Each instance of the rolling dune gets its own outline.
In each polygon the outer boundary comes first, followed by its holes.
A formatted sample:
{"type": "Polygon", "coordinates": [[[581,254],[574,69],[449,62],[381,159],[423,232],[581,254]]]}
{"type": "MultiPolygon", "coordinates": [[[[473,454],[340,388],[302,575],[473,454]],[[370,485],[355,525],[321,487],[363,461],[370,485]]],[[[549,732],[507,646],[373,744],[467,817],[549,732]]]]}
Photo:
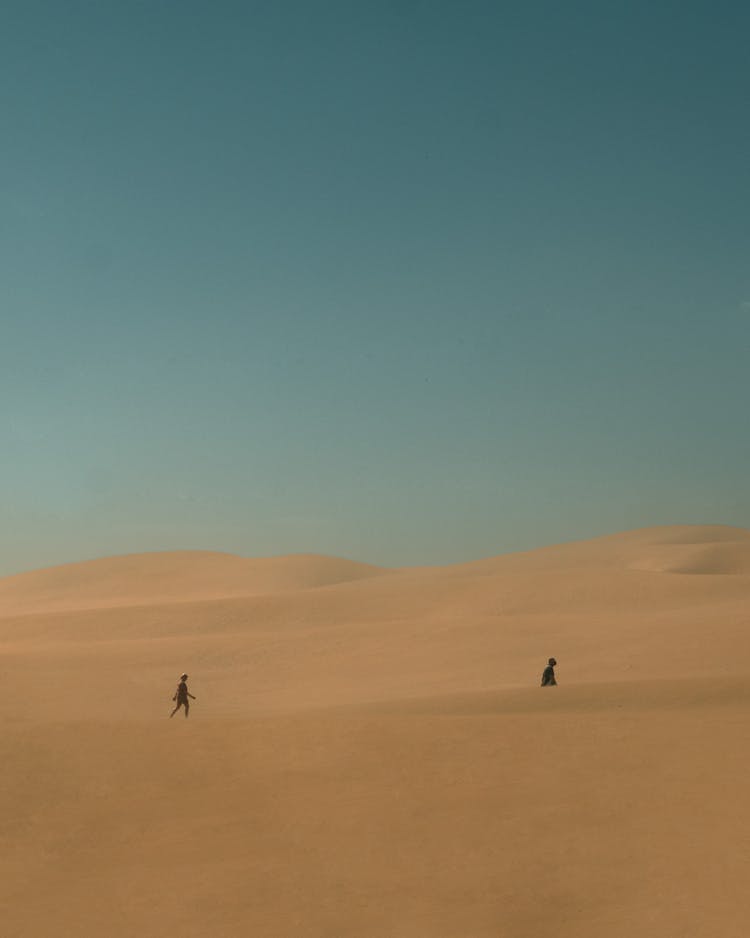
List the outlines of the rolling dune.
{"type": "Polygon", "coordinates": [[[174,931],[187,938],[360,936],[364,938],[571,938],[660,936],[745,938],[750,905],[746,892],[750,820],[745,781],[750,768],[746,658],[750,649],[750,530],[718,526],[654,528],[447,567],[386,569],[313,555],[257,560],[204,552],[131,555],[31,572],[0,580],[0,797],[0,905],[8,938],[155,937],[174,931]],[[189,718],[166,719],[180,671],[187,670],[196,699],[189,718]],[[548,655],[558,658],[558,688],[539,689],[539,674],[548,655]]]}
{"type": "Polygon", "coordinates": [[[196,551],[177,551],[165,553],[136,554],[63,565],[0,579],[0,615],[61,611],[201,600],[302,590],[381,574],[380,568],[343,559],[313,555],[297,555],[275,558],[245,558],[223,553],[196,551]]]}

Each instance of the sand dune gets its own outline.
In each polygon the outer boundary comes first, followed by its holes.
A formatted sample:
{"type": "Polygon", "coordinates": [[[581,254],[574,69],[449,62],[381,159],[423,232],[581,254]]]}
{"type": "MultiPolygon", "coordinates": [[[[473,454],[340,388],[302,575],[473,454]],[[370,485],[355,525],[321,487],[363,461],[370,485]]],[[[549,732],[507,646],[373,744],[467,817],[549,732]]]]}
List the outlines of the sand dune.
{"type": "Polygon", "coordinates": [[[63,565],[0,579],[0,615],[172,602],[180,602],[301,590],[376,575],[382,572],[377,567],[338,558],[313,555],[296,555],[274,558],[246,558],[224,553],[196,551],[178,551],[164,553],[136,554],[63,565]]]}
{"type": "Polygon", "coordinates": [[[750,531],[719,525],[648,529],[453,566],[389,570],[313,556],[258,560],[201,552],[141,555],[71,565],[0,579],[0,799],[0,901],[3,935],[18,938],[205,936],[355,936],[363,938],[572,938],[657,936],[744,938],[750,906],[747,891],[748,770],[746,657],[750,651],[750,531]],[[174,682],[184,668],[197,699],[188,719],[166,720],[174,682]],[[549,654],[557,656],[560,687],[542,690],[536,685],[549,654]]]}
{"type": "MultiPolygon", "coordinates": [[[[702,552],[708,557],[720,552],[727,567],[710,563],[718,568],[704,572],[727,573],[746,572],[746,565],[750,552],[750,531],[740,527],[677,525],[673,526],[638,529],[585,541],[562,544],[527,552],[501,556],[452,567],[453,572],[472,570],[485,573],[563,571],[570,570],[585,573],[595,570],[609,569],[620,570],[628,568],[662,570],[650,563],[653,556],[662,557],[666,566],[679,566],[686,551],[694,551],[698,556],[702,552]]],[[[700,568],[686,572],[703,572],[700,568]]]]}

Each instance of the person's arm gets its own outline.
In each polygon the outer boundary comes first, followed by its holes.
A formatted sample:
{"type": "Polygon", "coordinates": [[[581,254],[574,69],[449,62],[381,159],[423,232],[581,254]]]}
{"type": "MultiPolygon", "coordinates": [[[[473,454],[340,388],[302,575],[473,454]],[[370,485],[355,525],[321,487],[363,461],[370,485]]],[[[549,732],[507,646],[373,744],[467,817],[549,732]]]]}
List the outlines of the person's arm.
{"type": "Polygon", "coordinates": [[[193,699],[197,699],[196,697],[188,692],[188,696],[193,699]]]}

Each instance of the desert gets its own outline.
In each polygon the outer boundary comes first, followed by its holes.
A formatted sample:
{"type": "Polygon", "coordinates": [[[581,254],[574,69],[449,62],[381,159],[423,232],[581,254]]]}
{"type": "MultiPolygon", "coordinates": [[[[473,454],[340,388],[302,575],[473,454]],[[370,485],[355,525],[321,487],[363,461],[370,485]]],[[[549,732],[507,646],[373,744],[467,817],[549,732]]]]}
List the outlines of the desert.
{"type": "Polygon", "coordinates": [[[749,651],[750,531],[729,526],[680,526],[646,529],[450,566],[385,568],[312,554],[259,559],[191,550],[115,557],[17,574],[0,579],[2,803],[2,932],[10,938],[113,936],[360,936],[364,938],[483,938],[491,936],[744,936],[750,907],[745,888],[749,839],[746,658],[749,651]],[[188,718],[168,718],[175,685],[184,670],[195,698],[188,718]],[[540,670],[551,655],[557,659],[558,687],[539,688],[540,670]]]}
{"type": "Polygon", "coordinates": [[[748,132],[750,4],[559,3],[337,2],[26,3],[3,3],[0,55],[3,97],[0,257],[0,938],[747,938],[750,933],[750,690],[750,433],[750,326],[748,132]]]}

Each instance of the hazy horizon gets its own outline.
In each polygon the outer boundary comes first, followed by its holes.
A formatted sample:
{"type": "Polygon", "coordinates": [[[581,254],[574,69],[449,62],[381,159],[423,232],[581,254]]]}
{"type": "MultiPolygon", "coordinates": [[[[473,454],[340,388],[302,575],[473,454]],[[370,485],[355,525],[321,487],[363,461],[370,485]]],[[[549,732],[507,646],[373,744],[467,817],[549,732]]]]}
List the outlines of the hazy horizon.
{"type": "Polygon", "coordinates": [[[447,563],[658,524],[719,523],[750,526],[747,350],[750,345],[748,126],[747,7],[661,9],[640,2],[617,10],[590,4],[503,8],[495,4],[250,4],[134,6],[13,2],[4,8],[0,48],[6,125],[0,200],[0,399],[1,575],[91,557],[170,549],[210,549],[259,557],[311,551],[386,565],[447,563]]]}
{"type": "Polygon", "coordinates": [[[474,557],[462,557],[455,561],[405,564],[378,564],[371,560],[364,560],[360,557],[351,557],[308,551],[291,551],[284,554],[251,555],[230,551],[197,547],[183,547],[126,552],[122,554],[110,554],[73,558],[50,564],[0,574],[0,578],[25,573],[31,573],[60,566],[72,566],[96,562],[164,554],[222,555],[245,560],[282,560],[292,558],[318,557],[364,564],[391,570],[446,567],[518,554],[529,553],[546,548],[566,547],[598,540],[644,532],[656,532],[663,528],[667,532],[685,528],[707,529],[724,528],[750,533],[750,528],[738,525],[687,522],[681,523],[639,527],[601,533],[590,537],[574,537],[563,540],[496,552],[474,557]]]}

